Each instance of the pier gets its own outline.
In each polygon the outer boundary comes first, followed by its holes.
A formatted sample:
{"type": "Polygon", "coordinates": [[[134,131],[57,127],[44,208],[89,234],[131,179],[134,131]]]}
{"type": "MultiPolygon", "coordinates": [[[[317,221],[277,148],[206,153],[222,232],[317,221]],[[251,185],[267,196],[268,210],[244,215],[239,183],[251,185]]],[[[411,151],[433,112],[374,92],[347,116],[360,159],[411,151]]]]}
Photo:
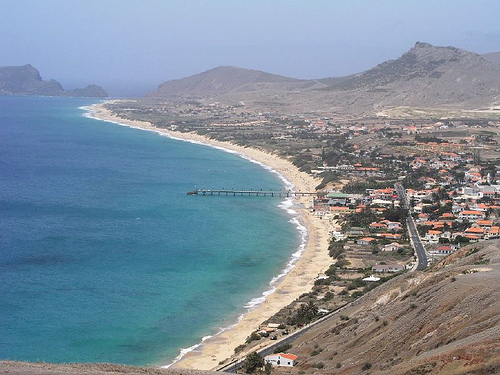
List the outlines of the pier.
{"type": "Polygon", "coordinates": [[[220,196],[242,196],[281,197],[308,196],[317,196],[323,194],[322,192],[306,192],[287,190],[248,190],[208,189],[199,189],[187,192],[187,195],[220,196]]]}

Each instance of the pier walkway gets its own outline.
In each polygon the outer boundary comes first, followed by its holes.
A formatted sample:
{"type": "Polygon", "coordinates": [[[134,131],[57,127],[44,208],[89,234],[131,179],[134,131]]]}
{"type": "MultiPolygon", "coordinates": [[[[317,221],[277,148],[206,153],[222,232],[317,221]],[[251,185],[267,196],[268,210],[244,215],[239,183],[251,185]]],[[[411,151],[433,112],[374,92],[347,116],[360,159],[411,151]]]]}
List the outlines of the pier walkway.
{"type": "Polygon", "coordinates": [[[194,195],[225,196],[260,196],[264,197],[268,196],[273,197],[281,197],[304,196],[317,196],[323,194],[322,192],[306,192],[287,190],[246,190],[208,189],[199,189],[187,192],[187,195],[194,195]]]}

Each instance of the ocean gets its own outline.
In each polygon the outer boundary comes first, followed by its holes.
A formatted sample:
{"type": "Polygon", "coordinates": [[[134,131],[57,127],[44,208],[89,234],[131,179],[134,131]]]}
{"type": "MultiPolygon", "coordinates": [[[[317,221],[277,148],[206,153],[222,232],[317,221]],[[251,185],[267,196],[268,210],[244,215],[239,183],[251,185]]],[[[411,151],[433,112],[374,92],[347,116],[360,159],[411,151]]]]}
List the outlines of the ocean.
{"type": "Polygon", "coordinates": [[[0,97],[0,359],[55,362],[106,362],[139,365],[163,365],[173,362],[183,348],[191,348],[207,337],[235,323],[241,314],[262,301],[262,296],[273,288],[270,283],[289,266],[304,240],[289,201],[268,197],[187,196],[186,192],[195,188],[278,189],[285,187],[285,182],[277,174],[239,156],[206,146],[174,140],[157,134],[84,117],[85,107],[97,101],[87,99],[26,97],[0,97]]]}

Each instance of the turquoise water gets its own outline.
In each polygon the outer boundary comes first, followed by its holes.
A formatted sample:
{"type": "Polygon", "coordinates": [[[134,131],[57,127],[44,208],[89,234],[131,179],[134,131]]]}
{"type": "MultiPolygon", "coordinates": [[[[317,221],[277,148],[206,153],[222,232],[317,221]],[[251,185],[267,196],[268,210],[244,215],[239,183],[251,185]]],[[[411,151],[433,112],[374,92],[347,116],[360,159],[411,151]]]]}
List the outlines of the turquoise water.
{"type": "Polygon", "coordinates": [[[179,354],[179,350],[197,344],[203,336],[212,335],[235,321],[249,301],[268,289],[271,278],[281,272],[301,241],[288,213],[278,206],[283,203],[279,198],[186,196],[186,192],[196,187],[278,189],[284,185],[276,175],[238,156],[207,147],[169,139],[152,133],[111,124],[83,117],[80,106],[92,104],[92,100],[78,99],[2,97],[0,103],[0,359],[60,362],[107,362],[142,365],[168,364],[179,354]]]}

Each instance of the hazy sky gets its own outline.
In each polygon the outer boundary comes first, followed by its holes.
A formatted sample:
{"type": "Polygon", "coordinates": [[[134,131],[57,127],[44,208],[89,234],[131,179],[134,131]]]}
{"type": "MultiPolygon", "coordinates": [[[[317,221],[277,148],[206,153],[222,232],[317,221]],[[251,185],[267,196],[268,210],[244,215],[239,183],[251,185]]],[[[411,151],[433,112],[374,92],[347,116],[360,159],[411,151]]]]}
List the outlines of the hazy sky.
{"type": "Polygon", "coordinates": [[[101,84],[113,95],[139,94],[154,88],[165,80],[180,78],[207,70],[218,65],[234,65],[299,78],[316,78],[347,75],[365,70],[383,61],[396,58],[413,46],[417,40],[439,45],[451,45],[480,53],[500,51],[500,0],[494,0],[383,0],[343,0],[267,0],[191,0],[168,1],[164,0],[0,0],[0,66],[31,64],[39,69],[43,78],[59,80],[66,89],[91,83],[101,84]]]}

